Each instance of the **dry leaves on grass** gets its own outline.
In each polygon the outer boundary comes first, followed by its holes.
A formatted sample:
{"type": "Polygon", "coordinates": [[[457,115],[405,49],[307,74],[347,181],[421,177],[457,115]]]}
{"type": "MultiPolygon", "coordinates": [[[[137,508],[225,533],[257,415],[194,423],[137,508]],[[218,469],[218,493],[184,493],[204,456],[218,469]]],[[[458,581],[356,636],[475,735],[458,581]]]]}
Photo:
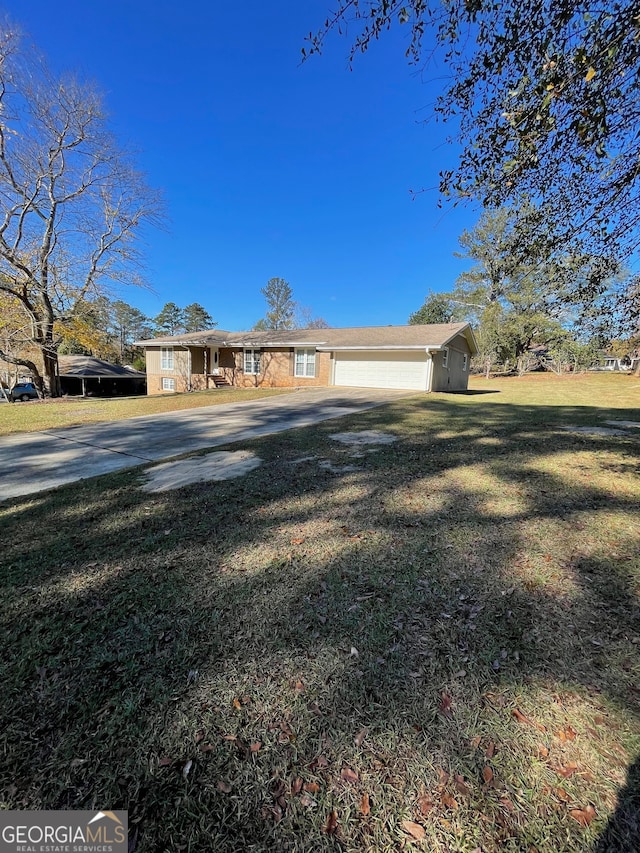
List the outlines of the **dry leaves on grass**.
{"type": "Polygon", "coordinates": [[[449,793],[445,791],[441,795],[441,802],[444,807],[454,810],[458,810],[458,804],[455,798],[449,793]]]}
{"type": "Polygon", "coordinates": [[[584,809],[574,809],[570,810],[571,817],[584,827],[588,827],[596,816],[595,808],[590,804],[584,809]]]}
{"type": "Polygon", "coordinates": [[[370,801],[369,794],[365,792],[361,798],[360,807],[360,811],[363,816],[369,815],[370,811],[370,801]]]}
{"type": "Polygon", "coordinates": [[[542,732],[546,732],[546,727],[543,725],[531,719],[517,708],[512,711],[512,716],[514,716],[519,723],[533,727],[542,732]]]}
{"type": "Polygon", "coordinates": [[[485,765],[482,771],[482,775],[485,785],[489,785],[494,779],[494,774],[492,769],[489,765],[485,765]]]}
{"type": "Polygon", "coordinates": [[[575,740],[577,733],[575,729],[571,726],[567,726],[566,728],[558,731],[555,736],[562,742],[571,741],[575,740]]]}
{"type": "Polygon", "coordinates": [[[356,783],[358,780],[358,774],[350,768],[344,767],[341,772],[341,776],[342,780],[351,783],[356,783]]]}
{"type": "Polygon", "coordinates": [[[570,762],[565,765],[556,766],[552,768],[557,774],[566,779],[569,779],[578,769],[578,765],[574,762],[570,762]]]}
{"type": "Polygon", "coordinates": [[[360,748],[362,745],[368,733],[368,729],[364,728],[354,737],[354,743],[356,747],[360,748]]]}
{"type": "Polygon", "coordinates": [[[453,715],[452,708],[452,697],[446,692],[442,694],[440,702],[438,706],[438,710],[440,714],[450,719],[453,715]]]}
{"type": "Polygon", "coordinates": [[[418,808],[422,816],[426,816],[432,811],[435,806],[435,803],[432,796],[428,794],[424,794],[419,797],[417,802],[418,808]]]}
{"type": "Polygon", "coordinates": [[[426,835],[424,828],[419,824],[413,821],[407,820],[402,820],[402,827],[406,833],[416,840],[420,841],[424,839],[426,835]]]}
{"type": "Polygon", "coordinates": [[[336,833],[338,825],[338,813],[334,808],[328,815],[325,824],[324,828],[324,832],[329,835],[332,835],[336,833]]]}
{"type": "Polygon", "coordinates": [[[469,796],[471,793],[471,789],[467,784],[463,776],[457,773],[454,777],[454,783],[457,790],[464,796],[469,796]]]}

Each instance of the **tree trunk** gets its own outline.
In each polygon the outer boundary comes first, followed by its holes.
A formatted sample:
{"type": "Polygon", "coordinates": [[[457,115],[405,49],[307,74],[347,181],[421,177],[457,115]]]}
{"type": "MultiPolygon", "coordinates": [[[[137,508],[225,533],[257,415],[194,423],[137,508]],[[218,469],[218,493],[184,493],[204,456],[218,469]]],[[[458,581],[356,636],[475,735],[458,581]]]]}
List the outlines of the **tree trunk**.
{"type": "Polygon", "coordinates": [[[43,351],[44,379],[44,383],[51,397],[57,397],[61,396],[61,386],[58,371],[58,357],[57,352],[43,351]]]}

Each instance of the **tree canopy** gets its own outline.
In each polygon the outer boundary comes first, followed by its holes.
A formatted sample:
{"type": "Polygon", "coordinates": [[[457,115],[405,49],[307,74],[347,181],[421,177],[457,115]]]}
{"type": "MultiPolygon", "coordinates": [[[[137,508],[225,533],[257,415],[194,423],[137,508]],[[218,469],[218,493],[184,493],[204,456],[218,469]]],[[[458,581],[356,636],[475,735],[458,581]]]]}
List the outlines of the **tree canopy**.
{"type": "Polygon", "coordinates": [[[61,326],[68,324],[83,302],[97,296],[114,283],[138,284],[140,260],[135,241],[144,225],[156,222],[160,209],[157,195],[148,188],[128,153],[119,147],[108,130],[99,94],[91,87],[71,77],[54,77],[30,45],[25,47],[17,32],[5,23],[0,25],[0,292],[20,304],[29,331],[30,357],[1,349],[0,357],[29,369],[39,387],[55,395],[60,392],[56,368],[61,326]]]}
{"type": "Polygon", "coordinates": [[[420,309],[412,313],[409,318],[408,323],[412,325],[433,324],[441,324],[454,322],[456,318],[456,307],[448,294],[440,293],[429,293],[420,309]]]}
{"type": "Polygon", "coordinates": [[[640,17],[637,4],[631,0],[585,6],[573,0],[502,0],[448,0],[338,0],[337,8],[303,50],[304,55],[320,52],[331,30],[346,31],[351,42],[350,59],[363,52],[394,25],[408,29],[407,59],[429,73],[430,64],[442,60],[446,67],[445,83],[435,105],[435,115],[451,122],[453,138],[462,146],[457,166],[440,174],[441,195],[457,199],[472,197],[489,209],[526,198],[543,205],[553,228],[540,231],[547,255],[580,239],[584,250],[602,256],[624,257],[639,247],[640,113],[640,17]]]}
{"type": "Polygon", "coordinates": [[[294,327],[294,314],[296,307],[293,297],[293,292],[289,283],[281,278],[275,277],[270,279],[261,290],[267,304],[267,310],[265,316],[255,324],[254,328],[266,330],[291,329],[294,327]]]}

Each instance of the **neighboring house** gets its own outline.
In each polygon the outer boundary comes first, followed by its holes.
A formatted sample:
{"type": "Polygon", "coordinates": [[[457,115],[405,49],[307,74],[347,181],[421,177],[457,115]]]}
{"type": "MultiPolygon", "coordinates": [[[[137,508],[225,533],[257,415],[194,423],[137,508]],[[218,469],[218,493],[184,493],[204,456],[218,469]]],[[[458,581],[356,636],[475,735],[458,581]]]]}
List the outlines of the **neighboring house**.
{"type": "Polygon", "coordinates": [[[148,394],[190,391],[223,385],[242,387],[342,386],[403,389],[427,391],[458,391],[467,389],[470,360],[478,351],[471,327],[467,322],[450,324],[237,332],[214,330],[136,341],[145,350],[148,394]]]}
{"type": "Polygon", "coordinates": [[[81,355],[60,355],[58,361],[62,393],[71,395],[112,396],[118,396],[144,394],[146,390],[146,374],[131,368],[113,364],[97,358],[81,355]]]}

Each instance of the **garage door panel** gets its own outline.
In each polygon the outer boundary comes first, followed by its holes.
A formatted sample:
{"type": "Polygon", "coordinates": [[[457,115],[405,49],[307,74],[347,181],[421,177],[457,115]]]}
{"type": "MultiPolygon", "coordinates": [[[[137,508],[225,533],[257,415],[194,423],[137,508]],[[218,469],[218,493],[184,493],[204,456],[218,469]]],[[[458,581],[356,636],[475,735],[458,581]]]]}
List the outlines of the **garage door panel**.
{"type": "Polygon", "coordinates": [[[403,352],[391,354],[387,352],[370,352],[365,355],[360,353],[335,353],[335,363],[334,384],[340,386],[405,389],[410,390],[425,390],[427,378],[427,355],[423,352],[403,352]]]}

